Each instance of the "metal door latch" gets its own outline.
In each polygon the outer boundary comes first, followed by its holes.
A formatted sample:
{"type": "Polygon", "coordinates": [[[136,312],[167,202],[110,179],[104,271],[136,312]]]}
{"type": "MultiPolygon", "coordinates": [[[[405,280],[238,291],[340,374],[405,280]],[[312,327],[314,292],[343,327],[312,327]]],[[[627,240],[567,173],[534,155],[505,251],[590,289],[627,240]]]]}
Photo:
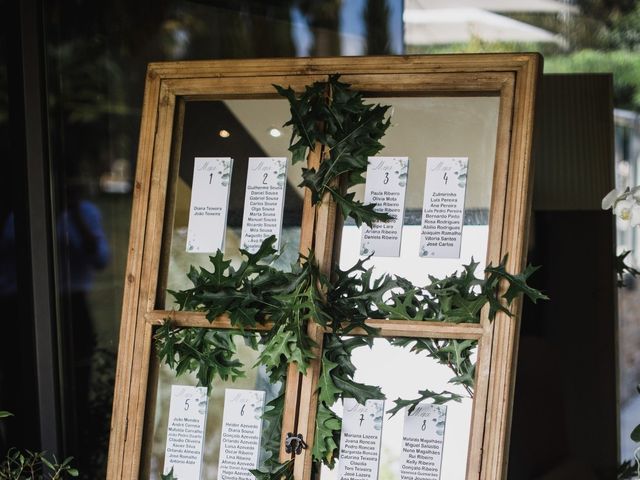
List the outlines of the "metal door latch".
{"type": "Polygon", "coordinates": [[[292,453],[295,455],[300,455],[303,449],[307,449],[308,445],[304,442],[302,434],[295,434],[288,432],[285,441],[285,449],[286,453],[292,453]]]}

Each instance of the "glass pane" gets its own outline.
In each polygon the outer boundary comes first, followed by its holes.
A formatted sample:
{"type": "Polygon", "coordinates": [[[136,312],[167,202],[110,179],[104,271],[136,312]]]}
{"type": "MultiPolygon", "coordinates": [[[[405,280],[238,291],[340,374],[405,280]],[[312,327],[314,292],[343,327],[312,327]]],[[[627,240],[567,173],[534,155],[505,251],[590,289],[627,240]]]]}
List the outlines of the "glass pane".
{"type": "MultiPolygon", "coordinates": [[[[386,272],[404,277],[418,285],[424,285],[428,275],[442,276],[450,274],[472,259],[481,262],[479,269],[483,269],[487,250],[489,215],[495,154],[499,105],[499,97],[440,97],[436,98],[375,98],[376,102],[392,106],[391,125],[382,140],[385,147],[378,155],[386,156],[409,157],[409,166],[400,257],[373,257],[370,261],[380,274],[386,272]],[[420,236],[426,161],[426,157],[468,157],[468,173],[465,200],[460,259],[423,258],[419,256],[420,236]]],[[[353,265],[359,257],[361,229],[348,221],[343,228],[340,262],[342,268],[353,265]]],[[[365,187],[361,185],[357,190],[361,199],[365,187]]]]}
{"type": "MultiPolygon", "coordinates": [[[[26,185],[21,178],[14,178],[15,173],[22,171],[23,156],[15,156],[22,148],[20,138],[16,139],[16,133],[20,131],[20,119],[19,108],[12,107],[10,117],[10,59],[14,57],[13,66],[16,74],[17,47],[10,48],[17,32],[6,28],[0,28],[0,157],[7,160],[8,173],[12,180],[0,191],[0,307],[6,320],[2,322],[3,347],[0,351],[0,410],[11,411],[14,416],[0,420],[0,459],[11,446],[36,449],[40,441],[38,415],[33,414],[38,411],[38,397],[34,329],[30,314],[26,313],[25,306],[32,298],[27,282],[19,283],[24,257],[29,254],[23,243],[27,233],[28,209],[21,205],[24,194],[21,189],[26,185]]],[[[0,0],[0,9],[9,24],[12,8],[11,2],[0,0]]],[[[17,95],[11,99],[17,107],[20,99],[17,95]]],[[[13,82],[12,94],[16,93],[17,84],[13,82]]]]}
{"type": "MultiPolygon", "coordinates": [[[[393,416],[388,413],[395,406],[394,399],[410,400],[420,398],[418,392],[427,389],[436,392],[448,391],[463,396],[460,402],[451,401],[446,403],[446,416],[442,449],[441,479],[456,480],[465,478],[472,409],[473,403],[472,390],[468,391],[461,385],[454,385],[448,382],[456,375],[451,368],[428,355],[426,351],[415,352],[410,348],[416,346],[416,342],[406,339],[394,339],[375,338],[372,348],[355,348],[351,360],[356,368],[355,381],[369,385],[380,386],[385,398],[385,414],[383,418],[378,479],[383,480],[401,479],[403,432],[406,406],[393,416]],[[402,346],[406,340],[409,344],[402,346]]],[[[340,459],[332,471],[323,464],[322,471],[323,480],[337,479],[340,466],[340,459]]],[[[471,364],[475,365],[477,345],[475,341],[468,351],[471,364]]],[[[343,404],[339,400],[332,408],[343,419],[343,404]]],[[[418,340],[418,347],[425,342],[438,342],[435,340],[418,340]]],[[[358,460],[344,460],[357,464],[358,460]]],[[[441,344],[450,340],[442,340],[441,344]]]]}
{"type": "MultiPolygon", "coordinates": [[[[288,101],[277,99],[231,100],[186,103],[183,131],[183,138],[178,169],[174,216],[171,239],[167,284],[168,289],[177,290],[192,287],[186,275],[191,265],[208,267],[210,253],[199,253],[187,252],[186,245],[195,157],[233,157],[226,235],[224,245],[225,258],[232,260],[234,267],[241,261],[239,250],[244,209],[247,165],[249,157],[284,157],[288,158],[287,179],[284,204],[282,236],[280,244],[281,254],[274,265],[284,270],[297,260],[298,255],[303,196],[303,190],[297,187],[301,180],[302,162],[292,166],[288,146],[291,130],[282,126],[290,117],[288,101]]],[[[165,301],[166,308],[171,308],[173,299],[169,294],[165,301]]]]}
{"type": "MultiPolygon", "coordinates": [[[[265,392],[265,404],[284,393],[283,384],[271,384],[264,368],[250,368],[258,360],[258,352],[247,346],[241,336],[236,336],[235,341],[238,354],[236,358],[244,364],[246,376],[235,380],[223,381],[217,378],[214,382],[209,394],[203,447],[202,468],[200,478],[217,478],[225,398],[226,389],[256,390],[265,392]]],[[[152,419],[153,429],[150,448],[150,457],[147,461],[149,475],[143,478],[158,479],[163,472],[171,396],[171,385],[184,385],[197,386],[196,375],[187,375],[176,377],[175,372],[163,364],[159,369],[157,386],[155,394],[155,414],[152,419]]],[[[278,433],[273,432],[267,422],[263,422],[261,447],[259,457],[260,466],[269,454],[266,445],[274,439],[279,439],[279,424],[276,428],[278,433]]]]}

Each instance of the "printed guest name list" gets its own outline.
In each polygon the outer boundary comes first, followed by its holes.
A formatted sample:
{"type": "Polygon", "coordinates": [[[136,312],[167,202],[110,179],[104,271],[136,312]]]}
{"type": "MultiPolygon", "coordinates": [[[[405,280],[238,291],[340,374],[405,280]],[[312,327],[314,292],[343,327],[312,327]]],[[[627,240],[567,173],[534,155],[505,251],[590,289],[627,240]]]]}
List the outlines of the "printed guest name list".
{"type": "Polygon", "coordinates": [[[194,161],[194,167],[187,237],[187,252],[193,252],[212,253],[224,248],[231,177],[233,162],[232,158],[220,158],[196,157],[194,161]]]}
{"type": "Polygon", "coordinates": [[[447,411],[447,407],[443,405],[434,405],[420,402],[410,415],[405,409],[404,426],[402,444],[400,475],[400,480],[441,480],[441,467],[447,411]]]}
{"type": "Polygon", "coordinates": [[[200,478],[208,402],[207,387],[199,387],[176,385],[172,385],[165,452],[165,458],[163,470],[166,475],[173,469],[174,478],[196,479],[200,478]]]}
{"type": "Polygon", "coordinates": [[[466,190],[468,158],[464,157],[428,157],[426,164],[426,172],[421,229],[420,256],[431,258],[459,258],[461,245],[464,216],[464,206],[466,190]]]}
{"type": "Polygon", "coordinates": [[[382,429],[384,410],[384,400],[367,400],[364,405],[360,404],[353,398],[344,398],[344,404],[340,447],[339,470],[338,480],[377,480],[379,467],[382,429]]]}
{"type": "Polygon", "coordinates": [[[249,471],[258,467],[262,426],[262,414],[264,409],[265,391],[232,389],[226,389],[225,394],[222,433],[218,470],[218,480],[256,480],[249,471]]]}
{"type": "Polygon", "coordinates": [[[374,211],[388,214],[393,218],[386,222],[374,221],[372,227],[363,224],[362,229],[360,255],[371,255],[389,257],[398,257],[400,253],[404,215],[405,198],[408,168],[408,157],[369,157],[365,190],[365,204],[375,204],[374,211]]]}
{"type": "Polygon", "coordinates": [[[241,240],[241,248],[253,253],[259,249],[264,239],[272,235],[277,237],[275,248],[279,249],[283,215],[284,199],[286,184],[287,159],[283,157],[249,157],[241,240]]]}

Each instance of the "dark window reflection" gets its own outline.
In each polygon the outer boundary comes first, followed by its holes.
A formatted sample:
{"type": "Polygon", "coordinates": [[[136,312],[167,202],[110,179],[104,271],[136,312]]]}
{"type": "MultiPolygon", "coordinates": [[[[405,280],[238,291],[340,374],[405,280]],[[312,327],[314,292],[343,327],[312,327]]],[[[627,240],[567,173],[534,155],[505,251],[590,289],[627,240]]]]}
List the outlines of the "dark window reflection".
{"type": "Polygon", "coordinates": [[[151,61],[325,55],[402,53],[401,0],[308,1],[304,0],[237,1],[207,0],[185,1],[132,1],[89,2],[78,0],[45,2],[46,34],[54,198],[58,242],[57,263],[62,361],[62,385],[66,453],[77,457],[82,478],[104,478],[119,325],[129,229],[132,178],[134,171],[146,65],[151,61]]]}
{"type": "MultiPolygon", "coordinates": [[[[10,155],[9,94],[8,75],[9,53],[9,34],[4,22],[0,22],[0,159],[5,167],[4,183],[0,191],[0,311],[2,315],[0,322],[0,338],[3,342],[0,346],[0,411],[10,411],[15,416],[0,420],[0,459],[4,458],[7,449],[13,447],[36,449],[39,443],[38,418],[33,327],[25,313],[24,292],[19,292],[17,274],[17,260],[20,254],[16,242],[16,222],[15,213],[18,181],[13,181],[17,159],[10,155]]],[[[0,0],[0,11],[4,12],[8,11],[8,3],[0,0]]],[[[26,219],[20,218],[23,223],[26,219]]]]}

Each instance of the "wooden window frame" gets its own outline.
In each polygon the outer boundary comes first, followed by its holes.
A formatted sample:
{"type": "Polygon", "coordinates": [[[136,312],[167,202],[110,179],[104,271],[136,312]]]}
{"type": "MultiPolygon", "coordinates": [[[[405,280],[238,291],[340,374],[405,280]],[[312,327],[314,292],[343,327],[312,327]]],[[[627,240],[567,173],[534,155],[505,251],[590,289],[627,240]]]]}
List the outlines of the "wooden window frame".
{"type": "MultiPolygon", "coordinates": [[[[336,72],[356,89],[373,96],[472,96],[491,95],[500,97],[490,215],[487,262],[497,263],[508,252],[507,271],[520,272],[525,266],[532,187],[531,149],[536,87],[542,59],[538,54],[488,54],[484,55],[448,55],[239,60],[156,63],[148,66],[140,136],[120,336],[107,479],[140,479],[146,429],[145,412],[152,411],[156,385],[151,381],[153,328],[169,315],[182,327],[231,328],[228,317],[222,316],[210,324],[200,312],[173,312],[156,308],[165,290],[168,249],[161,248],[170,240],[175,195],[176,161],[180,150],[185,101],[239,98],[276,98],[272,83],[291,87],[297,91],[336,72]]],[[[484,310],[480,324],[370,320],[386,336],[474,339],[479,343],[466,479],[497,479],[506,477],[507,457],[521,301],[512,304],[513,319],[501,312],[492,323],[484,310]]],[[[311,446],[313,442],[322,339],[327,330],[313,323],[308,328],[319,349],[305,376],[299,375],[295,365],[290,365],[286,388],[283,432],[300,432],[311,446]]],[[[314,208],[307,190],[303,206],[300,251],[306,254],[311,247],[322,271],[329,272],[337,251],[342,226],[330,197],[314,208]]],[[[311,475],[311,447],[294,461],[294,480],[308,480],[311,475]]],[[[307,160],[312,167],[320,160],[311,154],[307,160]]],[[[281,449],[281,460],[291,457],[281,449]]]]}

